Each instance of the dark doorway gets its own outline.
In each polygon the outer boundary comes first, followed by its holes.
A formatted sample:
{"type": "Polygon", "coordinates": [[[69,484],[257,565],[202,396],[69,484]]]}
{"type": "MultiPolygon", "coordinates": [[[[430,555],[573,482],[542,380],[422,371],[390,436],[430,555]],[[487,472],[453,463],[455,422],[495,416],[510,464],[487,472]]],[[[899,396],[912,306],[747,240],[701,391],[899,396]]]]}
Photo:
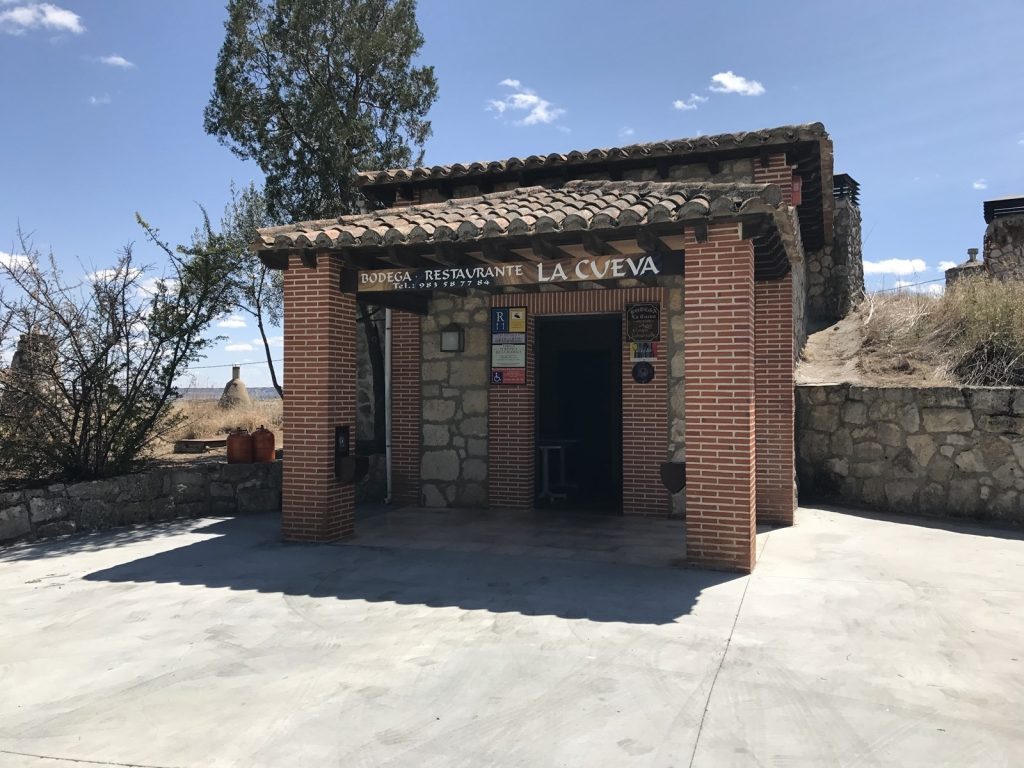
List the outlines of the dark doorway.
{"type": "Polygon", "coordinates": [[[540,317],[536,319],[536,369],[537,505],[586,509],[609,513],[622,513],[622,458],[621,315],[603,315],[540,317]],[[547,469],[547,489],[544,484],[545,465],[547,469]]]}

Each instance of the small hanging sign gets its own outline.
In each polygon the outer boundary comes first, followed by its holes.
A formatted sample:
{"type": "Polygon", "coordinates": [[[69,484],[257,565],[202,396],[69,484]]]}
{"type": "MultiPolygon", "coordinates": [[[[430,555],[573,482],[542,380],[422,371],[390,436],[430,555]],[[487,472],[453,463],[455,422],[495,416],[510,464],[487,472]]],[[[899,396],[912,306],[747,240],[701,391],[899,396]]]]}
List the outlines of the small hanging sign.
{"type": "Polygon", "coordinates": [[[626,336],[628,341],[643,342],[649,342],[660,341],[660,303],[636,303],[626,305],[625,313],[626,325],[626,336]]]}

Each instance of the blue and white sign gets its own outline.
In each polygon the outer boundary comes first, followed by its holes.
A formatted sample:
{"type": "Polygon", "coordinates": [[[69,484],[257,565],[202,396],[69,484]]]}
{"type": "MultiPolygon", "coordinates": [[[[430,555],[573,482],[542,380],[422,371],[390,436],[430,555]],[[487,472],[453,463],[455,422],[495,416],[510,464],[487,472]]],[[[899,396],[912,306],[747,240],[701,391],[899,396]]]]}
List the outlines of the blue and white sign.
{"type": "Polygon", "coordinates": [[[509,323],[510,309],[505,307],[491,309],[491,333],[509,333],[509,323]]]}

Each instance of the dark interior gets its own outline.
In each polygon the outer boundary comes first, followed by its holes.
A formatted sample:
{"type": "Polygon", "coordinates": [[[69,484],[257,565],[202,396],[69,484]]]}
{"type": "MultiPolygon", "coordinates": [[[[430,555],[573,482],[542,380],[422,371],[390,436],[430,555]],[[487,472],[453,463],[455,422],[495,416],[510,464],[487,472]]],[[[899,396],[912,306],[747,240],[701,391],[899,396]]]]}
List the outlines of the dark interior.
{"type": "Polygon", "coordinates": [[[605,513],[622,513],[622,459],[621,314],[538,318],[536,326],[537,506],[584,509],[605,513]],[[542,480],[542,465],[546,452],[549,469],[549,491],[557,496],[545,495],[542,480]],[[560,475],[560,451],[565,453],[565,482],[560,475]]]}

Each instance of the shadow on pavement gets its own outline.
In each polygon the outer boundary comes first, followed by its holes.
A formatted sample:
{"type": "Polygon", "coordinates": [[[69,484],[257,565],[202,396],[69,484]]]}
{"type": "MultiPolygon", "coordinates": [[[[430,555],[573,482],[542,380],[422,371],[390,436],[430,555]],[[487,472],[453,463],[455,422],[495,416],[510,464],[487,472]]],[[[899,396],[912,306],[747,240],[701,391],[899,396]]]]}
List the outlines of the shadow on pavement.
{"type": "Polygon", "coordinates": [[[400,549],[388,547],[291,544],[279,540],[279,518],[275,515],[237,518],[209,525],[196,531],[217,536],[86,575],[87,581],[173,583],[325,598],[508,612],[606,622],[665,624],[691,612],[703,590],[740,578],[736,574],[517,555],[461,551],[400,549]]]}
{"type": "Polygon", "coordinates": [[[146,541],[165,536],[171,536],[196,530],[204,522],[192,518],[159,522],[148,522],[129,527],[123,527],[111,530],[87,533],[78,533],[52,538],[46,538],[33,541],[16,543],[6,548],[0,548],[0,563],[41,559],[83,552],[95,552],[146,541]]]}

